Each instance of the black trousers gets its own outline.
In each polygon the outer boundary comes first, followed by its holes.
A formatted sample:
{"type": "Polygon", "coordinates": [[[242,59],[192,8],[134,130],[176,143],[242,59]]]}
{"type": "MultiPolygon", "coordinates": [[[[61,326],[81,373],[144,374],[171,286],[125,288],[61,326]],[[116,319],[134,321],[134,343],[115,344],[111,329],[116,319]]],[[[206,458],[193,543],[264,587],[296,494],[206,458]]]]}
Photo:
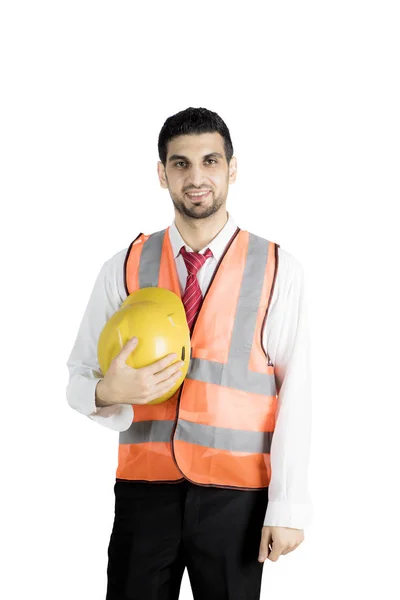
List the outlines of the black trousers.
{"type": "Polygon", "coordinates": [[[194,600],[258,600],[260,596],[261,582],[264,563],[257,561],[263,523],[268,501],[268,489],[244,491],[195,485],[187,480],[177,483],[158,483],[116,480],[114,488],[115,498],[115,518],[108,548],[107,587],[106,600],[178,600],[184,568],[187,568],[194,600]]]}

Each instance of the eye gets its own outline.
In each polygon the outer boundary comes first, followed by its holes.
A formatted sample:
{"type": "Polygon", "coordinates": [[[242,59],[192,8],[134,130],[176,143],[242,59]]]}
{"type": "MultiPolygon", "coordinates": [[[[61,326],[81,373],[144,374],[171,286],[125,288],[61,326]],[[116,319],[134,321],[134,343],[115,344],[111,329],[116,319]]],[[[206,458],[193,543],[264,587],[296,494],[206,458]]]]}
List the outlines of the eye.
{"type": "MultiPolygon", "coordinates": [[[[173,164],[177,167],[179,167],[179,165],[184,165],[186,164],[185,161],[179,161],[173,164]]],[[[215,159],[209,159],[205,162],[210,162],[211,160],[214,164],[215,163],[219,162],[215,159]]]]}

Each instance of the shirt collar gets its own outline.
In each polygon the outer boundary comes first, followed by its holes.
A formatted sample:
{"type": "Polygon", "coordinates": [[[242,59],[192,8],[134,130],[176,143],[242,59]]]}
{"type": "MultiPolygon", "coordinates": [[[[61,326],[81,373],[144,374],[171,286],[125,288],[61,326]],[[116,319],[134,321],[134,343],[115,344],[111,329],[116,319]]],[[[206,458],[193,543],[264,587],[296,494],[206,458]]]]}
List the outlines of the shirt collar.
{"type": "MultiPolygon", "coordinates": [[[[225,250],[227,244],[237,228],[237,225],[228,211],[228,219],[224,226],[214,239],[205,247],[198,252],[205,253],[206,248],[210,248],[213,254],[213,256],[218,262],[225,250]]],[[[174,220],[169,229],[169,235],[174,257],[176,259],[180,253],[180,250],[183,244],[186,250],[190,252],[193,251],[183,240],[174,220]]]]}

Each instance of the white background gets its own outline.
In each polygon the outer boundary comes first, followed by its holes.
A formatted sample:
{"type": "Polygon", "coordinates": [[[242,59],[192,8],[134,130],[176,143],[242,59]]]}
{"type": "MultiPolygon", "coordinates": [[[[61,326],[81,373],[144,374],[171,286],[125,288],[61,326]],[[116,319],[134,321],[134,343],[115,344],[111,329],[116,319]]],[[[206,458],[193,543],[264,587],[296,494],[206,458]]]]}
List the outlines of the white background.
{"type": "MultiPolygon", "coordinates": [[[[399,272],[398,221],[399,189],[399,3],[383,1],[221,2],[60,2],[9,2],[0,4],[0,77],[2,346],[1,395],[1,543],[3,551],[0,597],[11,600],[24,598],[94,600],[105,598],[107,551],[114,510],[113,488],[119,436],[71,409],[66,403],[67,359],[94,282],[102,263],[142,232],[150,233],[170,225],[174,216],[170,194],[159,186],[156,167],[158,134],[167,117],[192,105],[217,111],[229,127],[238,164],[237,182],[229,188],[227,207],[240,227],[278,242],[302,262],[306,276],[311,324],[313,383],[313,430],[310,486],[315,518],[298,549],[264,566],[261,598],[279,599],[398,598],[399,526],[399,296],[396,290],[399,272]]],[[[192,598],[186,570],[180,591],[183,600],[192,598]]]]}

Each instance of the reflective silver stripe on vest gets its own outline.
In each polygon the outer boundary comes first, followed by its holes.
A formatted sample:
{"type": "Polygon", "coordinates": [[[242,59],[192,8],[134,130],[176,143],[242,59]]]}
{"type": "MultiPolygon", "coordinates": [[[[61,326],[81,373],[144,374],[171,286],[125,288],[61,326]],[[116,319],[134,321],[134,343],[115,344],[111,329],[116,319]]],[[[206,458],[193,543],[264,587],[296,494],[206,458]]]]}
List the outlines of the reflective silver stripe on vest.
{"type": "Polygon", "coordinates": [[[152,287],[158,287],[159,275],[161,261],[162,247],[164,242],[164,238],[166,230],[165,229],[158,232],[151,234],[148,239],[143,245],[139,267],[139,288],[152,287]]]}
{"type": "MultiPolygon", "coordinates": [[[[230,344],[228,358],[228,362],[224,364],[199,358],[191,358],[186,378],[215,384],[265,396],[276,396],[276,384],[274,375],[249,371],[248,366],[257,319],[268,255],[269,241],[249,232],[249,243],[230,344]]],[[[179,418],[174,439],[180,439],[207,446],[230,450],[257,452],[269,452],[272,436],[271,432],[257,432],[220,428],[197,424],[179,418]]],[[[139,266],[139,288],[158,286],[162,250],[166,229],[150,234],[143,246],[139,266]]],[[[119,436],[120,443],[138,443],[142,441],[168,441],[172,433],[173,421],[153,421],[132,423],[130,428],[119,436]]]]}
{"type": "Polygon", "coordinates": [[[119,443],[130,444],[152,442],[170,442],[174,421],[168,420],[150,420],[148,421],[141,421],[132,423],[128,430],[119,433],[119,443]]]}
{"type": "MultiPolygon", "coordinates": [[[[195,423],[179,418],[175,434],[175,439],[185,441],[203,446],[235,452],[264,453],[270,453],[273,432],[265,432],[229,429],[195,423]]],[[[120,443],[127,444],[134,444],[150,442],[170,442],[173,429],[174,421],[168,420],[163,421],[157,420],[133,422],[128,430],[120,433],[120,443]]]]}

